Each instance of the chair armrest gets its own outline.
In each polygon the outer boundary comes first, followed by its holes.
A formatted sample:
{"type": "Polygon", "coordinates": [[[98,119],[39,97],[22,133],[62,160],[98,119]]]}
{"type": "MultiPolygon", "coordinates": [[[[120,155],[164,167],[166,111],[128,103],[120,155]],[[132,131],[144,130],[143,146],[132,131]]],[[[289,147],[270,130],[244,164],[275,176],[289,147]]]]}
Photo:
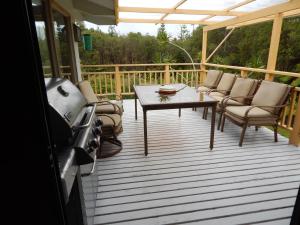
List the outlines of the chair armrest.
{"type": "Polygon", "coordinates": [[[98,116],[102,116],[107,117],[110,119],[111,119],[112,123],[113,121],[114,126],[116,126],[115,122],[113,118],[107,114],[98,114],[98,116]]]}
{"type": "Polygon", "coordinates": [[[248,109],[247,110],[245,114],[245,117],[248,117],[249,112],[253,109],[256,108],[282,108],[287,106],[287,104],[283,104],[283,105],[272,106],[260,105],[256,105],[252,106],[248,109]]]}
{"type": "Polygon", "coordinates": [[[122,110],[118,105],[113,103],[109,101],[100,101],[102,102],[97,102],[97,104],[104,105],[112,105],[113,106],[115,111],[118,111],[118,109],[120,113],[122,110]]]}
{"type": "Polygon", "coordinates": [[[207,93],[208,95],[213,92],[218,92],[226,94],[228,91],[229,90],[222,90],[214,89],[210,89],[212,90],[208,90],[207,93]]]}
{"type": "Polygon", "coordinates": [[[226,96],[222,99],[221,103],[222,107],[224,105],[225,108],[227,106],[227,102],[230,100],[243,99],[253,99],[254,96],[240,96],[232,97],[230,96],[226,96]]]}

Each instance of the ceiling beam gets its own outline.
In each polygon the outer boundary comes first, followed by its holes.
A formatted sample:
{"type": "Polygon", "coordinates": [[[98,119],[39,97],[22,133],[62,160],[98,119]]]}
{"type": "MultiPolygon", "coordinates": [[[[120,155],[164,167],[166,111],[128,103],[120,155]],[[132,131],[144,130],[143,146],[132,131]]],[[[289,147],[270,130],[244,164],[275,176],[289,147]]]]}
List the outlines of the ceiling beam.
{"type": "Polygon", "coordinates": [[[118,1],[119,0],[114,0],[114,6],[115,12],[115,16],[116,26],[119,22],[119,9],[118,4],[119,6],[118,1]]]}
{"type": "MultiPolygon", "coordinates": [[[[182,20],[163,20],[163,23],[166,24],[190,24],[207,25],[211,25],[212,23],[213,22],[200,21],[182,20]]],[[[119,22],[128,23],[152,23],[156,24],[161,23],[160,19],[131,19],[119,18],[119,22]]]]}
{"type": "MultiPolygon", "coordinates": [[[[234,5],[223,10],[228,13],[232,10],[244,5],[248,4],[256,0],[244,0],[244,1],[234,5]]],[[[215,14],[213,15],[211,15],[206,17],[199,21],[205,21],[215,16],[218,16],[215,14]]],[[[239,16],[241,15],[236,15],[239,16]]]]}
{"type": "Polygon", "coordinates": [[[269,16],[271,17],[261,18],[257,19],[241,23],[230,26],[227,26],[226,29],[230,29],[239,27],[246,26],[259,23],[264,22],[270,21],[274,19],[274,16],[269,16]]]}
{"type": "Polygon", "coordinates": [[[232,10],[245,5],[255,1],[257,0],[245,0],[241,2],[226,9],[228,11],[232,10]]]}
{"type": "Polygon", "coordinates": [[[292,0],[288,2],[280,4],[270,7],[253,12],[236,18],[220,22],[213,25],[204,27],[204,30],[208,31],[220,28],[234,25],[261,18],[277,14],[278,13],[283,13],[291,10],[295,10],[300,8],[300,1],[298,0],[292,0]]]}
{"type": "Polygon", "coordinates": [[[162,23],[165,18],[171,13],[175,11],[178,7],[187,1],[188,0],[181,0],[171,9],[173,10],[169,13],[167,13],[160,18],[160,22],[162,23]]]}
{"type": "Polygon", "coordinates": [[[244,15],[245,13],[233,11],[217,10],[202,10],[182,9],[175,9],[175,10],[171,8],[151,8],[131,7],[119,7],[119,12],[126,12],[145,13],[162,13],[167,14],[165,13],[172,14],[179,14],[198,15],[209,15],[228,16],[237,16],[244,15]]]}

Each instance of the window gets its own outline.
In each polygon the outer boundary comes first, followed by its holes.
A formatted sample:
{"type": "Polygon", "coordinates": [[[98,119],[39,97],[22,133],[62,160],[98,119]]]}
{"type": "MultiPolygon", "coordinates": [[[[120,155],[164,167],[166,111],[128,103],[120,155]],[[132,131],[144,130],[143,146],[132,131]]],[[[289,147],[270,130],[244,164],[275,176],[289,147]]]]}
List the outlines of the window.
{"type": "Polygon", "coordinates": [[[37,36],[38,40],[41,59],[43,68],[43,72],[45,77],[52,77],[53,75],[53,70],[49,51],[49,47],[48,42],[49,44],[48,36],[46,30],[46,22],[45,9],[42,1],[40,0],[33,0],[32,3],[33,10],[35,22],[37,36]]]}

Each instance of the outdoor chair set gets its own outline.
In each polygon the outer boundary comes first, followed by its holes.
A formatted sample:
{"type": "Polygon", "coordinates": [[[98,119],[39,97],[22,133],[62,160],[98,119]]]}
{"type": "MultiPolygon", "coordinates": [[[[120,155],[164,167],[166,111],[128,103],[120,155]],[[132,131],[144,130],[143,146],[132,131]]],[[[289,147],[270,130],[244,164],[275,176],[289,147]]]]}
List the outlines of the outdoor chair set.
{"type": "Polygon", "coordinates": [[[93,103],[97,103],[96,112],[97,116],[99,117],[102,122],[102,131],[100,143],[100,148],[97,154],[97,158],[102,158],[109,157],[119,152],[122,148],[122,144],[120,140],[116,137],[123,131],[122,123],[123,105],[122,100],[111,100],[104,98],[98,98],[95,94],[89,81],[84,81],[79,82],[78,86],[80,90],[87,100],[89,104],[93,103]],[[103,147],[104,142],[108,142],[117,147],[113,149],[110,148],[107,152],[103,147]]]}
{"type": "MultiPolygon", "coordinates": [[[[287,104],[292,87],[288,85],[264,80],[260,81],[248,78],[242,78],[230,73],[223,73],[222,71],[214,70],[209,70],[207,74],[207,78],[203,84],[198,89],[199,92],[204,92],[218,101],[217,112],[220,114],[218,124],[218,130],[224,131],[225,118],[242,127],[242,131],[240,137],[239,146],[242,146],[243,141],[247,127],[252,126],[257,130],[259,126],[272,126],[274,131],[274,139],[276,143],[278,139],[277,137],[278,123],[281,117],[281,112],[287,104]]],[[[208,108],[204,108],[203,113],[203,118],[207,119],[208,108]]]]}

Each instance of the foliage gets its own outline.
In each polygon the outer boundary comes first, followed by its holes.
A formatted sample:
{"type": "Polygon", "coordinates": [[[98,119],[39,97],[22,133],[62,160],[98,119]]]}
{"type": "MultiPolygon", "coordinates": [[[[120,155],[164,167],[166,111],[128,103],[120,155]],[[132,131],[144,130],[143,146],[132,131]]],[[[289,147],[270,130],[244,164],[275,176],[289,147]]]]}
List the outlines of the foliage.
{"type": "MultiPolygon", "coordinates": [[[[123,64],[175,62],[182,63],[191,61],[182,50],[167,43],[172,42],[186,49],[190,54],[195,62],[200,62],[201,57],[202,35],[202,26],[198,26],[190,33],[185,25],[181,25],[178,37],[172,38],[168,35],[164,23],[160,26],[156,36],[144,35],[138,32],[125,35],[121,35],[117,33],[114,26],[109,26],[109,32],[105,33],[100,30],[88,29],[84,28],[83,24],[79,24],[83,33],[90,33],[93,38],[93,51],[84,51],[81,42],[80,47],[81,64],[123,64]]],[[[214,55],[209,62],[221,64],[259,68],[266,68],[272,28],[272,22],[265,22],[257,24],[238,28],[237,27],[228,39],[214,55]]],[[[276,70],[300,72],[300,45],[298,44],[300,40],[300,17],[284,19],[276,70]]],[[[208,33],[208,49],[207,56],[211,53],[223,39],[229,31],[224,28],[220,29],[214,30],[208,33]]],[[[287,83],[300,86],[300,79],[283,76],[277,76],[276,80],[280,82],[287,83]]],[[[249,76],[258,79],[263,79],[264,74],[260,73],[249,73],[249,76]]]]}

